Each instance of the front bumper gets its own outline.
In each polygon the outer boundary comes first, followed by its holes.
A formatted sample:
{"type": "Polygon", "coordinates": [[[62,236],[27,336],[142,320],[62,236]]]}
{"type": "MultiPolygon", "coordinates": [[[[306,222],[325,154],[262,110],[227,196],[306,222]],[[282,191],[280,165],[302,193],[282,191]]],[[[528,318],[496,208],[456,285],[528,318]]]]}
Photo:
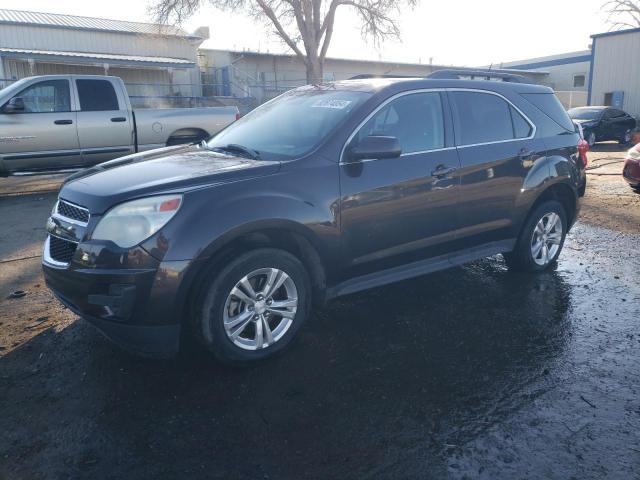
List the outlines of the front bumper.
{"type": "Polygon", "coordinates": [[[640,160],[628,158],[625,162],[623,169],[623,178],[632,186],[636,187],[640,186],[640,160]]]}
{"type": "Polygon", "coordinates": [[[165,356],[177,353],[180,347],[181,325],[181,305],[177,295],[184,270],[189,262],[160,262],[139,247],[133,249],[126,254],[114,255],[108,247],[81,243],[68,265],[51,262],[45,251],[43,258],[43,269],[46,284],[63,304],[75,313],[88,321],[115,343],[130,351],[144,355],[165,356]],[[91,251],[95,255],[86,255],[91,251]]]}

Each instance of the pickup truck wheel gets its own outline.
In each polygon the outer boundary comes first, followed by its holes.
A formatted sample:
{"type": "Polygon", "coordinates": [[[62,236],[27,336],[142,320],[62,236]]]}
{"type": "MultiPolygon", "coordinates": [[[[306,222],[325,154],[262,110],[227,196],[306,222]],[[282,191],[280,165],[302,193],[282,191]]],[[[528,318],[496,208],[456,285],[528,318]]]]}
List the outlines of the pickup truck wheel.
{"type": "Polygon", "coordinates": [[[561,203],[554,200],[550,200],[543,203],[534,209],[528,217],[522,230],[515,249],[511,252],[503,255],[510,269],[518,271],[538,272],[548,269],[557,259],[562,249],[566,235],[568,222],[565,210],[561,203]]]}
{"type": "Polygon", "coordinates": [[[276,249],[259,249],[247,253],[230,262],[218,274],[213,276],[205,283],[196,321],[200,342],[221,361],[230,364],[246,364],[267,358],[281,351],[288,346],[308,316],[311,303],[311,292],[309,276],[301,262],[288,252],[276,249]]]}

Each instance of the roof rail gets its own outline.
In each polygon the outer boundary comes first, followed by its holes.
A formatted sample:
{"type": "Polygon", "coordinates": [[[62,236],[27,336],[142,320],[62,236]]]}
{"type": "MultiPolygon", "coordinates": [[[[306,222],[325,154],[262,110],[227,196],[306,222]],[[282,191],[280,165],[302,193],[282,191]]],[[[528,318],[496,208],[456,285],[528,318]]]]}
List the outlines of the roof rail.
{"type": "Polygon", "coordinates": [[[433,72],[426,77],[430,79],[461,79],[461,77],[469,77],[472,79],[478,79],[489,80],[498,78],[505,82],[530,84],[534,82],[524,76],[497,70],[467,69],[441,69],[433,72]]]}
{"type": "Polygon", "coordinates": [[[349,78],[348,80],[374,79],[375,78],[421,78],[419,77],[402,75],[376,74],[360,74],[349,78]]]}

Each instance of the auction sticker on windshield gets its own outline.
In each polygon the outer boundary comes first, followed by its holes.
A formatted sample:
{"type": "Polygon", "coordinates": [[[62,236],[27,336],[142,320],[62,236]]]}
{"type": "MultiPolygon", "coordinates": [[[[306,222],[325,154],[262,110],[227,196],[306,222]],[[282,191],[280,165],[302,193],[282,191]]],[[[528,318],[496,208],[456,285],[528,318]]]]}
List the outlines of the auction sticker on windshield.
{"type": "Polygon", "coordinates": [[[317,108],[343,109],[353,102],[349,100],[327,99],[317,99],[310,107],[317,108]]]}

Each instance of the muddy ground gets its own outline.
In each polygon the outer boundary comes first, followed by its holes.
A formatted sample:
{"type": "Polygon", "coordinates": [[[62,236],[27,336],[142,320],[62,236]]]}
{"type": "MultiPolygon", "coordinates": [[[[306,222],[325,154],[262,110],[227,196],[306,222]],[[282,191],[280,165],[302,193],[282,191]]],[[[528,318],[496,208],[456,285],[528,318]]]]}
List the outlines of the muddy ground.
{"type": "MultiPolygon", "coordinates": [[[[27,178],[0,181],[0,216],[4,224],[0,233],[0,479],[114,478],[326,479],[341,478],[475,478],[640,479],[640,198],[621,181],[619,162],[590,170],[588,190],[579,223],[570,234],[557,268],[542,275],[509,274],[499,256],[454,269],[337,300],[315,314],[287,355],[248,370],[223,367],[202,353],[191,352],[173,360],[145,360],[126,354],[59,305],[44,286],[38,265],[45,224],[59,179],[27,178]],[[15,289],[27,292],[23,298],[7,299],[15,289]]],[[[590,167],[612,162],[624,154],[607,145],[590,154],[590,167]]]]}

